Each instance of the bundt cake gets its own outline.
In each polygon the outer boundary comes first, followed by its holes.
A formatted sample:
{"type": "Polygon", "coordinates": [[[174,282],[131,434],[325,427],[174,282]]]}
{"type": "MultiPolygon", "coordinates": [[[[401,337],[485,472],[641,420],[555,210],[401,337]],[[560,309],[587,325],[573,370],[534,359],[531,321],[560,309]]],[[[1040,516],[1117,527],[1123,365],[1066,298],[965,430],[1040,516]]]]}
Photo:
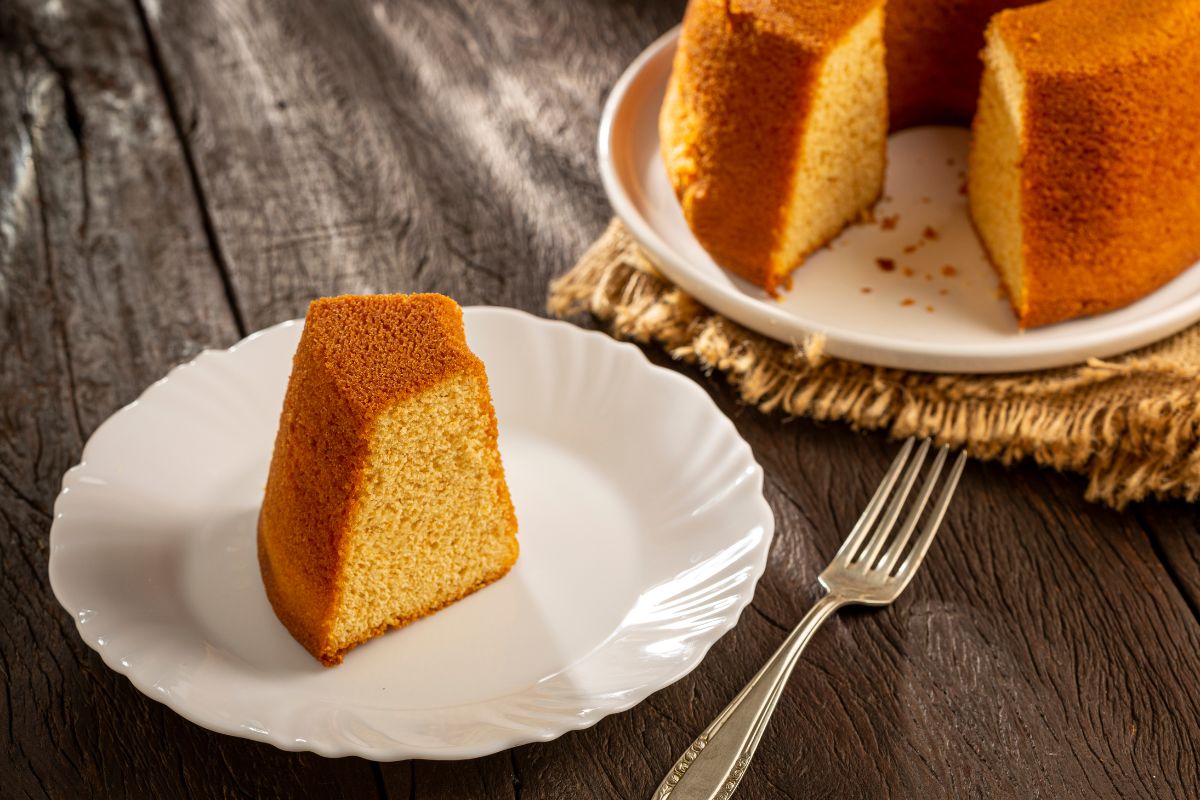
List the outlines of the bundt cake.
{"type": "Polygon", "coordinates": [[[1200,257],[1200,1],[1183,0],[877,0],[690,0],[660,118],[663,160],[691,230],[718,263],[775,295],[801,261],[869,209],[882,190],[887,131],[916,124],[974,122],[967,186],[972,217],[1023,326],[1041,325],[1120,307],[1161,286],[1200,257]]]}
{"type": "Polygon", "coordinates": [[[258,554],[266,594],[278,618],[301,645],[328,667],[339,663],[348,649],[373,637],[431,613],[504,576],[517,560],[516,520],[497,447],[497,428],[483,363],[467,348],[461,311],[454,301],[439,294],[323,298],[310,304],[288,384],[258,526],[258,554]]]}

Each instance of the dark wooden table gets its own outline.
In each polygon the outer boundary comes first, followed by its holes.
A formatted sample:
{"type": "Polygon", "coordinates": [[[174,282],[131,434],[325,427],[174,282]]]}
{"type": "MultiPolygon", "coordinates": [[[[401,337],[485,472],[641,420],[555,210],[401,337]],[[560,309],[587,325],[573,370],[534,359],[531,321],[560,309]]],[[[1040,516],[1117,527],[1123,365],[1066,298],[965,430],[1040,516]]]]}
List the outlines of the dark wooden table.
{"type": "MultiPolygon", "coordinates": [[[[495,0],[478,4],[311,0],[1,0],[0,19],[0,531],[3,537],[0,612],[0,797],[297,797],[466,798],[647,797],[674,758],[759,666],[816,597],[815,576],[869,495],[895,446],[836,426],[766,417],[739,405],[721,379],[689,371],[731,416],[765,468],[778,528],[767,572],[741,622],[690,676],[591,729],[469,762],[376,764],[353,758],[329,760],[209,733],[138,693],[83,644],[47,585],[47,534],[60,479],[95,426],[172,366],[272,323],[302,314],[310,298],[340,293],[424,290],[542,313],[546,287],[602,229],[610,213],[597,176],[593,144],[602,100],[626,63],[681,16],[680,2],[495,0]]],[[[820,632],[800,663],[740,797],[1200,797],[1200,515],[1188,505],[1148,504],[1120,513],[1082,501],[1082,481],[1033,468],[972,464],[928,565],[894,609],[841,615],[820,632]]]]}

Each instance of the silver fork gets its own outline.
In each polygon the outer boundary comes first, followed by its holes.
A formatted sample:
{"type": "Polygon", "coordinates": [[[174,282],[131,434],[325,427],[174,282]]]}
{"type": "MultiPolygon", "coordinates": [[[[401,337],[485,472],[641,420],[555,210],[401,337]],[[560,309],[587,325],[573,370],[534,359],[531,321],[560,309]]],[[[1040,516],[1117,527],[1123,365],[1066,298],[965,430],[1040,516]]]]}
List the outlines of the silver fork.
{"type": "Polygon", "coordinates": [[[948,456],[947,447],[940,448],[898,533],[888,542],[930,450],[930,440],[922,441],[913,457],[915,440],[908,438],[852,531],[818,580],[828,592],[814,605],[762,669],[682,755],[655,792],[654,800],[727,800],[731,797],[749,764],[800,654],[823,621],[841,606],[853,604],[880,606],[891,604],[912,580],[935,536],[965,465],[965,452],[955,458],[926,522],[904,559],[900,561],[934,491],[948,456]]]}

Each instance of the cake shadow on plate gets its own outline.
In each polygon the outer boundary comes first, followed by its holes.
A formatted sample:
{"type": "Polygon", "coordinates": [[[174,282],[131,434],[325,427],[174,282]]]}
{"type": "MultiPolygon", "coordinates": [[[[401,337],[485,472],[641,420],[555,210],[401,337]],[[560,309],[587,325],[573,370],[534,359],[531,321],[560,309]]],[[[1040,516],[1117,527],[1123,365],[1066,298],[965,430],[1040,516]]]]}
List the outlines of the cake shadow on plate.
{"type": "Polygon", "coordinates": [[[187,609],[198,625],[200,634],[208,646],[266,672],[319,674],[325,671],[291,636],[277,619],[269,604],[260,575],[256,545],[258,507],[240,510],[234,515],[214,520],[203,531],[192,537],[180,557],[181,589],[187,609]]]}
{"type": "MultiPolygon", "coordinates": [[[[515,633],[519,626],[521,639],[537,641],[542,654],[538,661],[550,665],[565,662],[567,655],[553,653],[554,627],[540,612],[539,601],[518,563],[503,581],[484,588],[434,615],[361,645],[348,655],[340,670],[331,671],[310,656],[279,621],[270,606],[260,576],[256,542],[258,508],[245,508],[233,514],[211,520],[204,528],[185,538],[187,543],[173,554],[183,612],[196,628],[190,637],[211,650],[216,658],[245,663],[262,675],[282,679],[308,677],[340,681],[361,674],[379,675],[382,662],[388,674],[404,682],[416,677],[425,687],[419,694],[431,704],[439,700],[432,678],[453,668],[452,662],[463,655],[456,646],[438,646],[439,642],[479,639],[473,629],[481,624],[504,627],[515,633]],[[489,614],[477,614],[476,603],[488,604],[489,614]]],[[[503,670],[505,659],[522,655],[490,651],[484,656],[496,663],[497,670],[513,676],[521,670],[503,670]]],[[[479,686],[481,693],[511,688],[479,686]]],[[[530,675],[529,683],[553,673],[548,667],[545,675],[530,675]]],[[[457,698],[441,698],[454,705],[462,699],[457,698]]]]}

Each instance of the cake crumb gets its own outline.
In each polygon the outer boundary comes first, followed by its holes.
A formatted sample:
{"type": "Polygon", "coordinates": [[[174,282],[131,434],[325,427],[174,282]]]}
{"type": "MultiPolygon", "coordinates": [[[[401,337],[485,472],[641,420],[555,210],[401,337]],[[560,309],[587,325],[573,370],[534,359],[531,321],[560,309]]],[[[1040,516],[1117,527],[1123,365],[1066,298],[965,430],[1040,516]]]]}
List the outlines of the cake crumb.
{"type": "Polygon", "coordinates": [[[922,196],[920,199],[920,203],[925,204],[929,204],[932,200],[927,196],[922,196]]]}
{"type": "Polygon", "coordinates": [[[935,309],[933,305],[927,305],[926,304],[925,309],[927,313],[933,313],[935,309]]]}
{"type": "Polygon", "coordinates": [[[931,226],[927,225],[924,229],[922,234],[925,239],[932,240],[937,240],[939,237],[938,231],[931,226]]]}
{"type": "Polygon", "coordinates": [[[906,266],[902,268],[902,272],[905,277],[912,277],[915,273],[914,269],[910,266],[906,266]]]}
{"type": "Polygon", "coordinates": [[[946,264],[941,267],[941,274],[946,277],[950,278],[955,277],[958,273],[958,271],[954,265],[946,264]]]}
{"type": "Polygon", "coordinates": [[[918,249],[919,245],[913,244],[909,244],[911,245],[906,245],[903,249],[904,254],[910,254],[914,252],[918,249]]]}
{"type": "Polygon", "coordinates": [[[862,287],[861,289],[861,293],[864,294],[869,294],[874,290],[870,287],[862,287]]]}
{"type": "Polygon", "coordinates": [[[884,230],[893,230],[897,225],[899,218],[899,214],[895,214],[880,218],[880,227],[884,230]]]}
{"type": "Polygon", "coordinates": [[[964,181],[960,183],[958,191],[959,195],[965,196],[968,194],[968,190],[967,183],[964,181]]]}
{"type": "Polygon", "coordinates": [[[900,303],[901,306],[911,306],[915,304],[915,301],[911,298],[904,298],[900,303]]]}
{"type": "Polygon", "coordinates": [[[944,296],[949,294],[949,290],[945,288],[941,288],[938,292],[939,295],[943,295],[944,296]]]}
{"type": "Polygon", "coordinates": [[[895,260],[888,258],[876,258],[876,263],[880,270],[887,272],[891,272],[895,270],[895,260]]]}
{"type": "Polygon", "coordinates": [[[926,281],[932,281],[934,277],[932,273],[926,272],[922,275],[926,281]]]}

